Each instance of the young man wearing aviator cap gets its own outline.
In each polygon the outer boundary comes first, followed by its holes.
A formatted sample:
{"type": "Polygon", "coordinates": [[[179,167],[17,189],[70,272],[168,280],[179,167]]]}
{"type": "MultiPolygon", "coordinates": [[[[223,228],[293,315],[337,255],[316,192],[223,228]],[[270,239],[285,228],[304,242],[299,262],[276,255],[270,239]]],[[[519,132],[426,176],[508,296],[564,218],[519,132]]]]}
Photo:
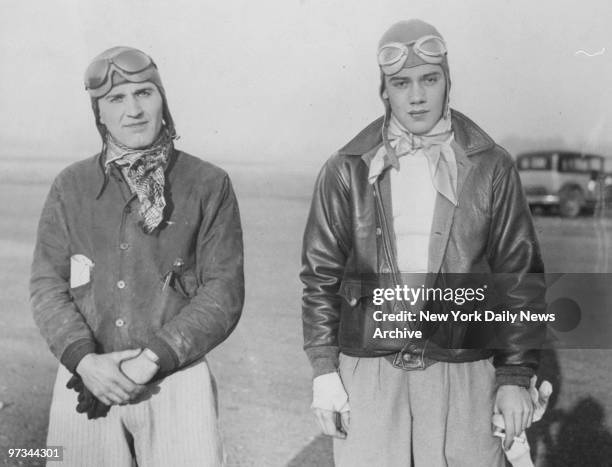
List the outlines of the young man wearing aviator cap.
{"type": "Polygon", "coordinates": [[[399,311],[426,309],[434,303],[423,299],[412,309],[401,301],[372,304],[373,289],[398,285],[439,285],[453,273],[468,281],[471,273],[504,273],[504,307],[537,310],[544,308],[543,265],[530,214],[511,157],[466,116],[449,108],[451,83],[445,41],[434,27],[417,19],[394,24],[383,36],[377,49],[385,116],[374,121],[328,160],[318,177],[304,237],[302,278],[305,350],[314,369],[312,409],[323,432],[334,437],[334,454],[337,466],[504,466],[503,453],[490,424],[494,411],[504,418],[506,448],[530,425],[534,406],[527,390],[539,360],[538,350],[543,331],[541,325],[504,323],[495,329],[496,345],[474,345],[480,336],[469,326],[452,322],[433,327],[408,322],[380,322],[381,314],[398,316],[399,311]],[[381,327],[387,331],[397,327],[423,331],[411,336],[376,333],[381,327]]]}
{"type": "Polygon", "coordinates": [[[204,356],[230,334],[240,317],[244,295],[242,235],[237,204],[228,175],[219,168],[174,148],[175,129],[157,67],[150,57],[133,47],[114,47],[96,57],[86,71],[85,82],[103,144],[100,154],[67,167],[55,180],[42,211],[32,268],[31,291],[34,318],[54,354],[60,361],[50,413],[48,445],[63,446],[64,466],[130,466],[134,463],[150,466],[222,465],[223,457],[217,426],[215,387],[204,356]]]}

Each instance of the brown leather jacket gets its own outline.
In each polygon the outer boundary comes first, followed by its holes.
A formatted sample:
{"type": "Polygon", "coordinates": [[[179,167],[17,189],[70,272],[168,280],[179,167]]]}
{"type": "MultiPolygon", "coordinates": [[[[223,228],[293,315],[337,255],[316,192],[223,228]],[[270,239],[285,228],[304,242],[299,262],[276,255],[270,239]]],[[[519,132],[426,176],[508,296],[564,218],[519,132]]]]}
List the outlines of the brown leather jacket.
{"type": "MultiPolygon", "coordinates": [[[[304,285],[303,302],[304,347],[317,375],[336,370],[339,351],[352,356],[369,357],[383,356],[397,353],[407,361],[417,361],[417,367],[427,361],[471,362],[494,355],[498,384],[517,384],[527,387],[539,361],[539,351],[535,349],[544,337],[545,329],[542,324],[518,322],[514,324],[504,323],[495,330],[497,340],[496,349],[465,345],[470,324],[454,323],[441,324],[434,339],[374,339],[372,330],[381,324],[372,320],[371,290],[382,285],[383,278],[398,272],[392,219],[386,214],[391,212],[391,195],[389,171],[385,169],[374,185],[367,182],[369,162],[382,143],[382,117],[372,123],[327,161],[318,177],[304,236],[301,279],[304,285]],[[365,284],[367,276],[378,284],[365,284]]],[[[539,312],[545,309],[543,267],[538,242],[516,169],[510,156],[473,122],[458,112],[452,111],[453,144],[458,166],[457,207],[438,194],[436,201],[429,250],[428,283],[435,284],[446,273],[472,274],[504,273],[504,306],[510,310],[528,309],[539,312]]]]}

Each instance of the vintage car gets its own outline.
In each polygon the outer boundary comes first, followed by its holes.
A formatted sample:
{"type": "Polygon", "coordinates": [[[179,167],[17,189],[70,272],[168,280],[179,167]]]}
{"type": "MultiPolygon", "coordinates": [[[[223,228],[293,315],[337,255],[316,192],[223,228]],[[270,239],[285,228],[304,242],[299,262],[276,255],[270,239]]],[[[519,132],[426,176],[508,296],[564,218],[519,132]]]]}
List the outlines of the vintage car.
{"type": "Polygon", "coordinates": [[[528,202],[533,207],[558,209],[562,217],[576,217],[584,210],[593,210],[601,204],[605,196],[606,175],[604,169],[604,157],[597,155],[566,151],[537,151],[518,155],[516,160],[517,166],[528,202]]]}

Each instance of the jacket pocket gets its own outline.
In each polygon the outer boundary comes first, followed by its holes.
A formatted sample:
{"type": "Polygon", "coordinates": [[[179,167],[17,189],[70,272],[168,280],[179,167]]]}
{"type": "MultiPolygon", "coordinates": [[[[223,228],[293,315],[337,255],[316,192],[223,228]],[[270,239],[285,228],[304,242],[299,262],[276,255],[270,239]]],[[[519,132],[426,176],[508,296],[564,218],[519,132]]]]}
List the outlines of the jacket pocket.
{"type": "Polygon", "coordinates": [[[353,308],[365,302],[367,297],[372,297],[374,287],[371,285],[358,280],[344,280],[341,284],[339,290],[339,294],[349,306],[353,308]]]}
{"type": "Polygon", "coordinates": [[[196,295],[199,284],[196,276],[194,271],[189,270],[179,274],[177,274],[171,284],[174,290],[179,294],[185,298],[191,299],[196,295]]]}
{"type": "Polygon", "coordinates": [[[341,319],[339,329],[339,336],[340,350],[346,349],[349,353],[374,356],[389,354],[401,350],[407,341],[399,331],[412,328],[413,323],[405,321],[399,321],[383,319],[383,315],[397,314],[402,311],[400,303],[393,301],[383,301],[379,304],[374,304],[375,289],[382,288],[379,282],[364,280],[344,280],[340,287],[339,294],[343,299],[341,307],[341,319]],[[387,331],[395,331],[388,335],[387,331]]]}
{"type": "Polygon", "coordinates": [[[371,300],[369,300],[367,290],[362,286],[362,282],[358,280],[343,280],[339,289],[338,294],[342,299],[340,305],[340,311],[341,315],[338,332],[338,338],[341,350],[362,348],[365,342],[363,333],[366,321],[367,307],[371,300]]]}
{"type": "Polygon", "coordinates": [[[92,286],[92,281],[87,282],[87,283],[74,288],[69,288],[69,292],[74,302],[78,304],[80,302],[91,292],[92,286]]]}
{"type": "Polygon", "coordinates": [[[342,297],[341,307],[341,318],[338,332],[340,349],[344,349],[351,353],[364,350],[376,350],[377,346],[381,344],[380,340],[372,339],[378,324],[374,319],[374,313],[386,305],[377,306],[373,303],[374,289],[378,287],[378,283],[352,279],[345,280],[341,283],[338,294],[342,297]]]}
{"type": "Polygon", "coordinates": [[[198,284],[198,280],[193,271],[188,270],[178,274],[174,274],[170,281],[166,281],[164,277],[161,278],[155,290],[155,295],[153,300],[152,307],[155,311],[153,319],[153,328],[159,328],[169,321],[181,311],[181,309],[188,305],[197,292],[198,284]]]}

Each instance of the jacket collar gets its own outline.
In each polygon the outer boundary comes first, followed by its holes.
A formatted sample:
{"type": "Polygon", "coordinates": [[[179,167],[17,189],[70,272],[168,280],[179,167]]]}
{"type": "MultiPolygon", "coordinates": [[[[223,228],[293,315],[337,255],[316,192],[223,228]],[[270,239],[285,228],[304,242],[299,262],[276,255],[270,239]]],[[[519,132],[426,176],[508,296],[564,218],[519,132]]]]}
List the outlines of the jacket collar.
{"type": "MultiPolygon", "coordinates": [[[[451,144],[455,153],[458,171],[457,188],[457,198],[460,199],[462,190],[474,164],[468,157],[491,149],[495,146],[494,141],[481,129],[467,117],[459,112],[452,110],[451,117],[454,140],[451,144]]],[[[434,219],[432,225],[429,249],[429,271],[436,272],[440,270],[448,241],[456,207],[442,195],[438,194],[434,210],[434,219]]],[[[360,156],[368,166],[375,154],[383,143],[382,136],[383,120],[382,116],[370,124],[345,146],[337,152],[343,155],[360,156]]],[[[387,158],[386,163],[390,166],[390,162],[387,158]]]]}
{"type": "MultiPolygon", "coordinates": [[[[455,141],[467,157],[471,156],[477,153],[491,149],[495,144],[493,140],[477,125],[465,115],[451,108],[451,118],[455,141]]],[[[337,152],[342,155],[363,156],[365,162],[369,164],[370,155],[375,152],[383,143],[382,136],[382,132],[384,117],[380,117],[371,123],[366,127],[348,143],[337,152]]]]}

